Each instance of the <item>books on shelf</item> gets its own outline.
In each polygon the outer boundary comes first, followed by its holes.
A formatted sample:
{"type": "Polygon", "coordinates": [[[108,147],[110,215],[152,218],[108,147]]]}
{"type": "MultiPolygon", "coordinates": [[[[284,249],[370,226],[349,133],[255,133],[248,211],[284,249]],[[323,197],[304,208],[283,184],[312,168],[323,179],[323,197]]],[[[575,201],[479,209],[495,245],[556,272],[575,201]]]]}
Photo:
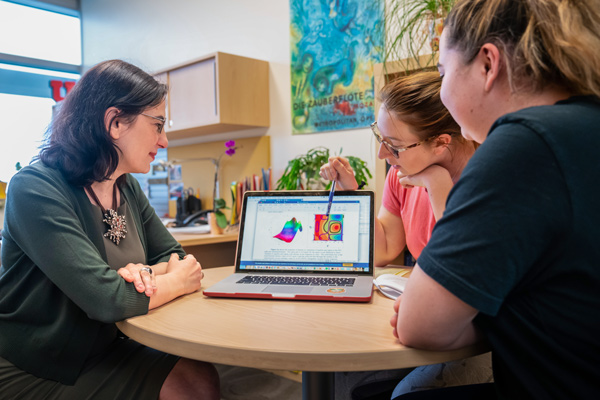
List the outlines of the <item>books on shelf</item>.
{"type": "Polygon", "coordinates": [[[267,169],[261,168],[261,175],[254,174],[246,177],[237,182],[232,182],[231,185],[232,205],[231,220],[231,224],[237,223],[241,210],[243,197],[245,192],[250,190],[257,191],[255,190],[267,191],[272,189],[272,170],[270,167],[267,169]]]}

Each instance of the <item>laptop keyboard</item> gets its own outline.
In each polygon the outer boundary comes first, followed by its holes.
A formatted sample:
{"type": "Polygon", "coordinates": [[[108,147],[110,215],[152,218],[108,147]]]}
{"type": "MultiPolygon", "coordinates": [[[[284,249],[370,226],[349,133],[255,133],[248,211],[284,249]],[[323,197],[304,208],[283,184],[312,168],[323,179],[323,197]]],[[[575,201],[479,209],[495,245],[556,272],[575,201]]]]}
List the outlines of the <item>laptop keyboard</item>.
{"type": "Polygon", "coordinates": [[[247,275],[236,283],[245,284],[264,284],[293,285],[318,286],[354,286],[355,278],[324,277],[298,277],[276,276],[269,276],[247,275]]]}

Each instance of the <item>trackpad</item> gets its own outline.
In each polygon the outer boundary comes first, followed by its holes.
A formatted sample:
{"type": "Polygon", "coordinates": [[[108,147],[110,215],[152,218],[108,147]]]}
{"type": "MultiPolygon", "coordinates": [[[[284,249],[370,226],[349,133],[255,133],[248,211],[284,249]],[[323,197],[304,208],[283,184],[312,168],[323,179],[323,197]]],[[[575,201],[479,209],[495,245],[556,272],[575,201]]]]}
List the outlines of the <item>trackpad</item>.
{"type": "Polygon", "coordinates": [[[298,286],[273,285],[269,285],[262,291],[269,293],[283,293],[292,294],[296,293],[299,294],[303,294],[310,293],[314,289],[310,287],[298,286]]]}

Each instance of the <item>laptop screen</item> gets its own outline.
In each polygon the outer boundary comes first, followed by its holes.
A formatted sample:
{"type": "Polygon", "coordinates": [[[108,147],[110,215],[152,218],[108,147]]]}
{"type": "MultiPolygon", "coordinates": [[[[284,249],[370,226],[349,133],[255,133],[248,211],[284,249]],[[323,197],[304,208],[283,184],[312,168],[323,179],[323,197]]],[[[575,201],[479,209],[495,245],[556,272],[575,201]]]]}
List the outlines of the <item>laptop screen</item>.
{"type": "Polygon", "coordinates": [[[321,191],[312,192],[247,192],[244,198],[240,236],[236,261],[236,270],[243,271],[286,272],[310,271],[320,273],[372,273],[374,195],[371,191],[335,192],[329,216],[327,213],[329,191],[321,191]]]}

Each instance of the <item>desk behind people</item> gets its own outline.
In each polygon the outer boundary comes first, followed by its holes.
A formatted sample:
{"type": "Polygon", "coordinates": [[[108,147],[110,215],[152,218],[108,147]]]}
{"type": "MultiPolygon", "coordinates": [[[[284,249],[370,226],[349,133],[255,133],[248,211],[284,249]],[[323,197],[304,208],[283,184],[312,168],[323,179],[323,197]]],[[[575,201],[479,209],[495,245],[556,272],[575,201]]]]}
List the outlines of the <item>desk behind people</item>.
{"type": "Polygon", "coordinates": [[[201,264],[203,268],[209,268],[233,265],[235,262],[235,258],[238,235],[238,233],[227,233],[220,235],[214,235],[209,233],[201,234],[175,233],[171,232],[172,236],[182,245],[185,252],[193,255],[201,264]]]}

